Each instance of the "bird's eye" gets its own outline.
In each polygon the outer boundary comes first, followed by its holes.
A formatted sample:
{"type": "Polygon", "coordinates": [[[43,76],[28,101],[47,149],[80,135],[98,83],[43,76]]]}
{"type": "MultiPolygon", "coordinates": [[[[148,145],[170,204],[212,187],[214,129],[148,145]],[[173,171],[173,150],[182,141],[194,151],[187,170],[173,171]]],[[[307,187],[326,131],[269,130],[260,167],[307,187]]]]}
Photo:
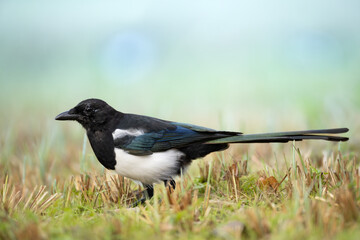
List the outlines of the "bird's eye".
{"type": "Polygon", "coordinates": [[[91,116],[94,111],[94,109],[89,106],[86,106],[84,110],[84,114],[88,116],[89,116],[90,114],[91,116]]]}

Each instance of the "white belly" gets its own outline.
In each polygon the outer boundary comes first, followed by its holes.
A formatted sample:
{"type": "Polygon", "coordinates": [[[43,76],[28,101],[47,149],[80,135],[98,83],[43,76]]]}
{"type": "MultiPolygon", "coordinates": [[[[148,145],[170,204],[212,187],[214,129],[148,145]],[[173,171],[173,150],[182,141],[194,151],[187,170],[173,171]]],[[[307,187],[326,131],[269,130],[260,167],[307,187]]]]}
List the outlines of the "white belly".
{"type": "Polygon", "coordinates": [[[145,184],[150,184],[169,179],[177,174],[179,170],[179,160],[184,154],[178,150],[173,149],[162,152],[154,153],[150,155],[144,156],[137,156],[126,153],[125,151],[121,149],[115,148],[116,160],[115,171],[119,174],[126,177],[139,181],[145,184]]]}

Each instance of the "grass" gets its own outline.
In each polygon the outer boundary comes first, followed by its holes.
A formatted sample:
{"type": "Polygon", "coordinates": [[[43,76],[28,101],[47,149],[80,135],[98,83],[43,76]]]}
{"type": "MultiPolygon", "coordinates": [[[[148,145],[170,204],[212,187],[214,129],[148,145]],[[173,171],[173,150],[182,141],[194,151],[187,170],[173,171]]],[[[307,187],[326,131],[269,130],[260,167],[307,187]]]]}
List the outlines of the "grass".
{"type": "Polygon", "coordinates": [[[142,189],[130,180],[114,174],[102,168],[95,158],[79,126],[74,132],[67,128],[54,127],[53,123],[46,123],[31,129],[17,124],[17,130],[9,128],[1,133],[0,186],[0,239],[129,239],[133,238],[160,239],[186,238],[191,239],[255,239],[259,238],[282,239],[357,239],[360,233],[360,169],[356,141],[341,144],[321,143],[312,141],[293,144],[261,144],[234,146],[225,152],[213,154],[201,160],[194,161],[190,169],[177,180],[177,188],[171,192],[161,184],[156,185],[154,198],[142,206],[133,208],[129,207],[139,196],[142,189]]]}

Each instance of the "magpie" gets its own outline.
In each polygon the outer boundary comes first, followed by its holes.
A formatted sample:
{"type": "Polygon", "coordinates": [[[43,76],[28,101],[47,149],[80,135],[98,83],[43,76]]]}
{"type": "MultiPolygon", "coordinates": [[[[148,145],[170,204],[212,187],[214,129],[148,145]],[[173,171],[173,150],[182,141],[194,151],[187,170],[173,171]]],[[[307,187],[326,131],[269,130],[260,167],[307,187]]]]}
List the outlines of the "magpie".
{"type": "Polygon", "coordinates": [[[297,141],[312,139],[332,141],[348,141],[347,137],[330,135],[349,132],[347,128],[341,128],[314,130],[283,132],[256,134],[244,134],[240,132],[224,131],[218,131],[208,128],[195,125],[164,120],[142,115],[130,114],[117,111],[101,99],[88,99],[81,102],[73,108],[56,116],[55,120],[74,120],[80,123],[85,129],[91,146],[99,162],[107,169],[114,170],[121,175],[141,183],[145,189],[145,194],[141,201],[153,197],[153,183],[163,182],[167,186],[175,188],[174,177],[183,173],[193,160],[204,157],[210,153],[227,149],[230,143],[261,143],[297,141]]]}

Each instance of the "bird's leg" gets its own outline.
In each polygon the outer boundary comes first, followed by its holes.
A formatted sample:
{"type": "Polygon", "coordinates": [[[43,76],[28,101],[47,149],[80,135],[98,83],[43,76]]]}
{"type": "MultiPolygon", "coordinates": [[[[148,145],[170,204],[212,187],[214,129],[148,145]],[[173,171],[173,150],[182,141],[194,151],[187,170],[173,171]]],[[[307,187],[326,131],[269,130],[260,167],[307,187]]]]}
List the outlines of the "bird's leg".
{"type": "Polygon", "coordinates": [[[167,179],[169,180],[164,180],[164,184],[166,188],[167,187],[171,193],[174,189],[175,191],[176,185],[176,183],[174,179],[167,179]]]}
{"type": "Polygon", "coordinates": [[[146,199],[151,199],[153,197],[154,193],[153,185],[145,185],[145,194],[144,194],[146,199]]]}
{"type": "Polygon", "coordinates": [[[144,204],[147,199],[151,199],[153,197],[154,193],[153,185],[149,184],[144,184],[145,190],[143,193],[143,196],[138,200],[136,202],[132,204],[132,207],[135,207],[139,205],[140,204],[144,204]]]}

